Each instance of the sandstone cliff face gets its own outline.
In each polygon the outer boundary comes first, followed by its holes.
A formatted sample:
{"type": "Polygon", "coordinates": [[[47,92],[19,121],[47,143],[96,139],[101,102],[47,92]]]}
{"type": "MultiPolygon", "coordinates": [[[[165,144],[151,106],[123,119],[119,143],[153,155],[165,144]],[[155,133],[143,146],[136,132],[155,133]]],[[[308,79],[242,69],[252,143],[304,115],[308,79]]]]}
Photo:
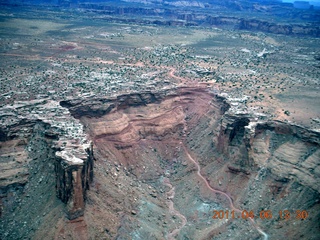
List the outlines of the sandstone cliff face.
{"type": "Polygon", "coordinates": [[[56,176],[56,187],[57,197],[63,202],[67,204],[67,217],[70,219],[74,219],[78,217],[82,216],[85,208],[85,204],[86,190],[88,190],[93,179],[93,163],[94,159],[93,154],[92,144],[89,144],[85,150],[87,152],[73,152],[73,155],[65,151],[60,152],[56,152],[55,170],[56,176]]]}
{"type": "Polygon", "coordinates": [[[268,170],[274,176],[276,181],[295,181],[320,193],[319,182],[319,171],[320,165],[319,150],[319,146],[320,133],[303,127],[288,123],[277,121],[258,122],[249,115],[228,115],[226,114],[222,123],[220,133],[216,140],[217,148],[227,158],[232,161],[239,167],[239,171],[249,172],[257,168],[268,170]]]}
{"type": "Polygon", "coordinates": [[[22,121],[10,127],[1,129],[1,161],[1,168],[2,172],[0,182],[1,193],[4,194],[12,188],[24,186],[27,182],[28,176],[27,166],[26,165],[29,161],[28,157],[28,153],[25,148],[27,147],[28,141],[27,141],[31,134],[31,130],[38,121],[22,121]],[[19,138],[19,130],[20,128],[26,130],[19,138]]]}
{"type": "Polygon", "coordinates": [[[41,226],[43,221],[54,221],[46,219],[53,214],[56,221],[65,211],[68,218],[72,219],[81,216],[84,210],[85,194],[93,177],[93,154],[92,145],[83,140],[84,135],[78,132],[75,138],[71,138],[78,130],[76,123],[61,117],[68,112],[53,102],[42,101],[21,103],[15,106],[2,109],[0,131],[0,164],[1,168],[0,187],[0,208],[1,226],[0,236],[4,239],[17,239],[32,235],[41,226]],[[63,206],[56,196],[66,203],[66,207],[63,206]],[[56,121],[54,115],[60,116],[60,122],[56,121]]]}
{"type": "Polygon", "coordinates": [[[273,33],[278,34],[291,35],[320,37],[320,28],[315,24],[309,23],[311,24],[281,24],[255,19],[247,19],[234,17],[218,16],[210,16],[205,20],[212,25],[230,27],[235,29],[255,31],[259,31],[273,33]]]}
{"type": "Polygon", "coordinates": [[[320,192],[320,187],[319,183],[320,177],[320,156],[319,147],[320,133],[291,124],[280,122],[267,122],[267,123],[257,125],[251,151],[251,157],[256,160],[258,165],[267,167],[279,180],[286,181],[293,180],[299,182],[299,184],[309,187],[315,191],[320,192]]]}
{"type": "Polygon", "coordinates": [[[53,138],[45,136],[50,133],[50,126],[40,121],[34,121],[22,120],[12,126],[2,126],[3,138],[0,144],[1,162],[1,188],[0,202],[2,213],[0,220],[0,235],[2,239],[20,239],[28,236],[32,236],[34,231],[41,226],[42,221],[46,219],[52,209],[62,209],[61,203],[55,196],[55,179],[56,175],[54,169],[55,156],[52,147],[53,138]]]}
{"type": "Polygon", "coordinates": [[[138,93],[123,95],[116,97],[108,99],[90,99],[84,100],[80,99],[61,101],[60,104],[63,107],[68,108],[70,112],[75,118],[79,118],[83,116],[94,117],[100,117],[105,115],[109,113],[113,109],[117,107],[118,108],[136,107],[158,102],[173,90],[168,90],[166,91],[160,91],[156,93],[147,92],[142,94],[138,93]]]}
{"type": "Polygon", "coordinates": [[[218,129],[219,133],[212,139],[215,151],[215,158],[225,159],[217,165],[207,162],[206,170],[211,182],[215,182],[215,187],[231,194],[237,205],[247,210],[251,210],[258,213],[261,209],[270,210],[276,216],[269,221],[257,220],[263,229],[277,229],[268,232],[271,239],[286,235],[296,239],[302,238],[315,239],[320,227],[312,220],[320,219],[319,210],[320,206],[319,201],[320,194],[319,181],[319,171],[320,163],[319,146],[320,133],[294,124],[277,121],[261,121],[251,114],[236,114],[229,111],[224,116],[218,129]],[[300,223],[296,218],[295,211],[306,210],[312,217],[306,220],[304,225],[308,230],[290,226],[288,222],[284,223],[279,216],[279,212],[287,209],[291,211],[294,224],[300,223]],[[215,171],[215,176],[209,176],[215,171]],[[316,232],[310,235],[310,230],[316,232]],[[216,166],[215,170],[210,167],[216,166]]]}

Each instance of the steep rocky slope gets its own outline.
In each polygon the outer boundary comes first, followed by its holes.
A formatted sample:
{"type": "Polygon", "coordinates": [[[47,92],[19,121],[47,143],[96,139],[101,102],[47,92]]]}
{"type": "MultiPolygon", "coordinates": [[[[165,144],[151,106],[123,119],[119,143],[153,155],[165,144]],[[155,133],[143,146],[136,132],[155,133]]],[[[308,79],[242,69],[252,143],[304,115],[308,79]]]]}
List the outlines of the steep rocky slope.
{"type": "Polygon", "coordinates": [[[1,109],[0,140],[0,164],[1,168],[0,189],[0,202],[1,210],[0,235],[1,239],[17,239],[30,237],[45,223],[56,223],[58,219],[65,216],[71,220],[83,215],[85,197],[85,193],[93,176],[92,170],[93,164],[93,158],[92,146],[85,138],[80,124],[72,118],[68,112],[55,102],[45,100],[22,102],[1,109]],[[62,202],[66,203],[65,207],[62,202]]]}
{"type": "MultiPolygon", "coordinates": [[[[204,88],[180,88],[158,92],[134,93],[106,99],[79,99],[63,101],[58,109],[68,108],[73,117],[69,116],[75,124],[81,123],[87,139],[93,142],[87,146],[87,153],[79,156],[86,164],[63,167],[69,155],[70,144],[63,150],[56,147],[56,138],[61,136],[54,131],[52,125],[42,120],[30,125],[28,134],[23,142],[17,143],[17,137],[7,138],[14,135],[13,127],[2,130],[1,147],[2,165],[7,161],[6,153],[11,153],[13,146],[20,150],[20,161],[29,161],[26,175],[18,176],[14,182],[17,190],[9,190],[8,182],[15,177],[3,179],[7,187],[2,189],[2,209],[1,224],[7,230],[2,232],[3,238],[12,239],[27,232],[33,239],[62,239],[231,239],[262,239],[267,235],[272,239],[317,239],[319,235],[320,206],[319,201],[320,154],[319,145],[320,133],[288,123],[265,120],[266,116],[259,116],[247,111],[241,99],[229,99],[215,95],[204,88]],[[20,218],[23,212],[37,225],[25,224],[24,229],[13,235],[14,227],[9,227],[9,223],[22,224],[20,218]],[[236,217],[213,219],[213,210],[236,211],[236,217]],[[243,210],[254,212],[254,221],[242,219],[241,214],[243,210]],[[271,210],[273,215],[270,219],[260,219],[261,210],[271,210]],[[279,211],[290,211],[290,219],[279,218],[279,211]],[[30,198],[38,210],[27,211],[24,206],[30,203],[30,198]],[[297,210],[309,212],[306,218],[297,217],[297,210]],[[23,202],[21,207],[14,201],[12,195],[23,202]],[[26,148],[33,154],[23,158],[26,148]],[[57,195],[67,206],[63,205],[55,196],[55,190],[57,195]],[[44,200],[37,198],[41,190],[44,200]],[[65,218],[63,208],[70,220],[65,218]],[[41,223],[47,220],[51,225],[41,223]],[[93,155],[96,160],[92,165],[93,155]],[[39,151],[34,149],[48,149],[39,151]],[[94,173],[93,180],[91,167],[94,173]]],[[[27,125],[19,124],[19,132],[27,125]]]]}
{"type": "Polygon", "coordinates": [[[239,240],[244,233],[247,239],[257,239],[261,235],[249,221],[241,220],[212,220],[212,213],[214,209],[232,210],[225,195],[215,194],[197,176],[194,163],[190,159],[190,155],[200,164],[202,173],[212,188],[223,191],[232,198],[235,206],[243,210],[252,211],[256,214],[256,222],[272,238],[286,237],[316,239],[319,232],[319,185],[319,133],[308,130],[302,127],[280,122],[263,122],[264,116],[257,116],[232,108],[223,98],[215,96],[203,89],[182,88],[173,93],[152,93],[125,95],[103,103],[100,112],[95,101],[69,101],[61,104],[69,107],[72,114],[80,119],[93,141],[97,161],[94,188],[89,194],[90,203],[86,209],[86,217],[89,231],[99,238],[106,235],[111,238],[131,239],[168,238],[175,235],[177,239],[205,239],[213,237],[223,240],[232,236],[239,240]],[[305,220],[296,219],[296,210],[307,210],[310,216],[305,220]],[[272,219],[260,219],[259,214],[262,209],[271,211],[274,215],[272,219]],[[291,220],[283,220],[278,217],[281,210],[291,210],[291,220]],[[170,209],[168,201],[172,201],[174,209],[170,209]],[[103,219],[103,223],[96,223],[96,218],[103,219]]]}

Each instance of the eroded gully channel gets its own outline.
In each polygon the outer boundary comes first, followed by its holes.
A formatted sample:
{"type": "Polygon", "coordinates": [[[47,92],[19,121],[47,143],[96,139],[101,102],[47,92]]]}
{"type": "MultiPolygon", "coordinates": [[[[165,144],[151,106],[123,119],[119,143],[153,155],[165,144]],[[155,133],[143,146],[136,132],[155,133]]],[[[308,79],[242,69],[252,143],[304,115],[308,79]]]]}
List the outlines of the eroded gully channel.
{"type": "MultiPolygon", "coordinates": [[[[163,180],[163,184],[169,187],[170,189],[167,193],[167,204],[169,208],[170,213],[177,216],[181,219],[181,223],[182,222],[180,227],[175,229],[167,235],[167,239],[170,240],[174,240],[175,238],[187,223],[187,221],[186,217],[179,212],[179,211],[174,208],[174,204],[173,201],[175,194],[175,188],[171,185],[170,180],[169,178],[164,178],[163,180]]],[[[242,211],[234,206],[232,198],[226,193],[222,191],[212,188],[206,178],[201,174],[201,170],[200,166],[196,160],[191,156],[188,150],[185,145],[181,142],[180,142],[189,160],[196,166],[197,170],[197,174],[203,181],[208,189],[213,193],[217,193],[222,195],[226,197],[232,210],[236,211],[234,212],[242,213],[242,211]]],[[[252,217],[247,218],[249,219],[255,229],[262,235],[264,240],[268,240],[268,234],[263,231],[257,224],[252,217]]]]}

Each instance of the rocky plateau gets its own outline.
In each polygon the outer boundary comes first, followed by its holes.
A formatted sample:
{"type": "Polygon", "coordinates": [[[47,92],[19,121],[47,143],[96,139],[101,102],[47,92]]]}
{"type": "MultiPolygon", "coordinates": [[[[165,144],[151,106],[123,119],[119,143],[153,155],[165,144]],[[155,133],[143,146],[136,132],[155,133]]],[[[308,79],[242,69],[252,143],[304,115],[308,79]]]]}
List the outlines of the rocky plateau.
{"type": "Polygon", "coordinates": [[[320,15],[319,9],[314,9],[302,10],[293,8],[290,4],[283,4],[277,1],[267,1],[260,3],[256,1],[212,1],[208,2],[190,1],[132,1],[128,0],[127,2],[139,2],[141,5],[124,4],[100,3],[75,2],[74,5],[85,11],[97,11],[102,17],[104,16],[108,19],[112,19],[123,22],[136,22],[140,23],[173,26],[215,26],[230,29],[239,30],[258,31],[277,34],[281,34],[299,36],[305,36],[320,37],[319,21],[320,15]],[[264,15],[273,16],[270,18],[261,17],[264,15]]]}

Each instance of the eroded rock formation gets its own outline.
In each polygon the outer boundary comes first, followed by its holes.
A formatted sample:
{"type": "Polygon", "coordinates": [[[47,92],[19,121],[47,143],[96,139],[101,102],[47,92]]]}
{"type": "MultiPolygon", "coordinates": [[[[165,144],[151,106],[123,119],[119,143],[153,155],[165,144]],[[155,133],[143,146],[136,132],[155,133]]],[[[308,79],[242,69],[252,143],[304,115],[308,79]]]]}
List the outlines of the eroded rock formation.
{"type": "MultiPolygon", "coordinates": [[[[106,159],[115,165],[115,174],[111,181],[121,185],[129,180],[124,180],[125,176],[134,176],[142,181],[128,198],[139,199],[139,193],[147,181],[157,190],[149,194],[157,197],[156,201],[143,197],[144,201],[166,208],[160,198],[165,195],[161,192],[161,176],[169,176],[174,182],[177,193],[174,203],[178,205],[180,213],[190,220],[199,206],[190,204],[184,199],[194,199],[195,192],[184,183],[196,181],[191,165],[187,160],[187,153],[183,151],[181,144],[185,145],[202,166],[202,170],[212,187],[229,194],[236,206],[246,210],[253,210],[258,214],[262,207],[277,213],[281,210],[290,209],[302,209],[314,213],[319,212],[319,187],[317,183],[319,178],[319,133],[293,124],[274,121],[266,121],[267,116],[259,116],[246,110],[242,99],[231,99],[228,104],[224,97],[215,96],[204,89],[182,88],[172,92],[146,93],[127,95],[105,100],[63,102],[62,105],[68,107],[73,115],[81,120],[93,141],[101,167],[106,168],[112,173],[112,167],[103,163],[106,159]],[[125,175],[122,179],[122,168],[125,175]],[[187,188],[188,192],[183,191],[187,188]]],[[[135,208],[134,215],[123,222],[115,217],[108,229],[109,236],[132,236],[133,226],[137,220],[144,221],[146,217],[145,212],[152,211],[138,201],[120,209],[130,215],[131,208],[135,208]]],[[[293,229],[287,224],[280,221],[277,217],[267,222],[257,219],[258,223],[265,229],[272,227],[278,229],[267,233],[271,236],[285,235],[291,232],[300,236],[308,236],[313,239],[310,229],[317,230],[315,219],[320,219],[317,213],[312,218],[306,220],[303,230],[299,228],[293,229]]],[[[199,221],[193,225],[204,232],[203,238],[213,236],[222,239],[229,237],[222,232],[226,226],[213,224],[210,228],[204,227],[199,221]]],[[[171,233],[164,227],[153,235],[159,238],[171,233]]],[[[238,234],[247,231],[247,227],[235,222],[238,234]]],[[[142,236],[147,236],[147,225],[142,224],[142,230],[135,230],[142,236]]],[[[208,196],[209,192],[201,185],[201,196],[216,201],[208,196]]],[[[180,236],[196,234],[191,229],[187,230],[181,229],[180,236]]],[[[227,201],[222,196],[216,196],[222,204],[227,201]]],[[[109,192],[99,187],[100,196],[109,192]]],[[[109,208],[108,214],[116,216],[116,212],[109,208]]],[[[155,224],[159,224],[157,220],[148,219],[155,224]]],[[[252,237],[260,237],[257,231],[252,237]]],[[[103,177],[96,176],[103,182],[103,177]]],[[[90,197],[95,198],[93,192],[90,197]]],[[[112,196],[109,203],[113,203],[112,196]]],[[[179,228],[178,224],[173,230],[179,228]]]]}
{"type": "MultiPolygon", "coordinates": [[[[39,224],[32,229],[28,224],[24,229],[14,235],[18,237],[25,233],[37,239],[43,238],[44,230],[50,229],[48,236],[57,239],[72,236],[85,239],[149,238],[162,239],[168,236],[187,237],[201,239],[228,239],[230,234],[236,238],[246,236],[249,240],[263,237],[255,226],[242,219],[227,219],[216,221],[212,219],[212,210],[217,209],[230,210],[230,200],[236,208],[254,212],[256,224],[272,238],[283,238],[288,236],[292,239],[306,238],[315,240],[319,231],[320,210],[319,165],[319,145],[320,133],[290,123],[268,120],[268,116],[255,114],[246,110],[244,98],[230,99],[226,96],[217,96],[204,88],[179,88],[157,92],[135,93],[104,99],[81,99],[67,100],[55,105],[55,116],[62,110],[60,124],[40,118],[37,113],[37,119],[20,120],[9,125],[9,109],[3,116],[7,125],[1,128],[2,164],[12,166],[12,170],[6,170],[6,180],[2,179],[2,225],[7,229],[2,235],[12,234],[14,227],[8,227],[20,213],[28,213],[25,207],[30,202],[24,194],[32,193],[30,199],[35,200],[34,195],[42,191],[45,199],[37,202],[37,208],[46,212],[57,221],[54,228],[39,224]],[[74,220],[61,225],[63,216],[45,206],[63,210],[65,205],[48,194],[54,191],[66,206],[67,217],[74,220]],[[15,178],[12,172],[20,162],[28,162],[25,172],[15,178]],[[273,219],[264,220],[259,218],[259,212],[263,209],[273,211],[273,219]],[[306,210],[310,216],[302,221],[295,217],[296,210],[306,210]],[[292,219],[285,221],[279,217],[279,211],[291,210],[292,219]],[[20,149],[21,154],[12,155],[13,148],[20,149]],[[15,159],[15,163],[8,164],[7,155],[15,159]],[[17,207],[20,198],[23,207],[17,207]],[[170,181],[170,187],[162,183],[170,181]],[[67,107],[71,114],[64,112],[67,107]],[[78,135],[73,140],[69,137],[78,135]],[[48,205],[48,198],[53,203],[48,205]]],[[[42,112],[54,103],[40,102],[35,112],[42,112]]],[[[29,218],[36,219],[42,218],[29,213],[29,218]]]]}
{"type": "Polygon", "coordinates": [[[94,158],[93,153],[92,144],[88,144],[84,146],[84,151],[75,151],[73,150],[70,154],[70,149],[56,152],[55,170],[56,176],[56,185],[57,197],[67,204],[67,214],[69,219],[74,219],[83,215],[85,207],[85,202],[86,190],[90,188],[90,183],[93,179],[93,162],[94,158]]]}
{"type": "Polygon", "coordinates": [[[92,144],[87,140],[82,130],[82,125],[78,123],[56,102],[44,100],[39,101],[21,102],[11,107],[3,108],[1,114],[0,138],[1,154],[0,204],[1,208],[1,235],[5,238],[19,238],[32,235],[35,230],[41,225],[41,219],[51,211],[49,207],[64,209],[68,218],[73,219],[83,215],[84,208],[85,194],[93,177],[93,158],[92,144]],[[68,205],[65,207],[58,202],[55,196],[68,205]],[[21,227],[21,223],[18,219],[23,219],[25,224],[21,227]],[[35,216],[39,216],[35,222],[35,216]],[[31,224],[33,220],[32,227],[26,223],[31,224]]]}

